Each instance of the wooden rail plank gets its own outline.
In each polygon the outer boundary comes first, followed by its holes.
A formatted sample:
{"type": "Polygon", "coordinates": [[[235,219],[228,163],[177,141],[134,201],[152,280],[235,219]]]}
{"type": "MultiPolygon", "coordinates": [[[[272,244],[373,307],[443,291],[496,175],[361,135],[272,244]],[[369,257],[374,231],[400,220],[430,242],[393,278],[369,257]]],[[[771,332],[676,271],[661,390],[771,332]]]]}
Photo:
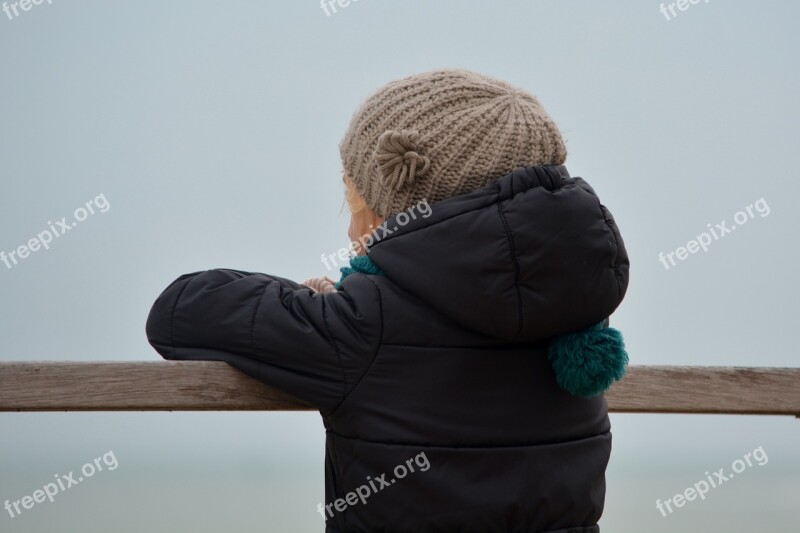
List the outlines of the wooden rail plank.
{"type": "Polygon", "coordinates": [[[731,414],[784,415],[800,416],[800,368],[758,367],[633,366],[628,368],[625,378],[614,386],[607,395],[610,411],[615,412],[644,413],[731,414]]]}
{"type": "MultiPolygon", "coordinates": [[[[194,361],[188,362],[157,361],[151,362],[42,362],[0,362],[0,411],[191,411],[214,410],[311,410],[309,406],[280,391],[270,388],[222,363],[194,361]]],[[[644,413],[735,414],[800,416],[800,368],[632,366],[623,380],[606,395],[611,412],[644,413]]]]}
{"type": "Polygon", "coordinates": [[[221,362],[192,361],[188,362],[155,361],[147,362],[0,362],[0,411],[97,411],[244,410],[307,410],[311,408],[284,393],[268,387],[221,362]]]}

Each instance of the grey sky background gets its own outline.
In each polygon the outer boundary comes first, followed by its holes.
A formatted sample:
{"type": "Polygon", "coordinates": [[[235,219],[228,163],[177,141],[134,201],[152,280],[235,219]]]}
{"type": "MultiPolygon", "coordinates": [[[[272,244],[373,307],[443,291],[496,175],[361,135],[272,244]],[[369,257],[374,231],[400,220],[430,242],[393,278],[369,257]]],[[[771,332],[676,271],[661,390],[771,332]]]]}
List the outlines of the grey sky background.
{"type": "MultiPolygon", "coordinates": [[[[624,332],[633,364],[797,366],[798,270],[797,152],[800,82],[797,65],[799,4],[791,2],[700,2],[667,22],[655,1],[595,2],[357,1],[328,18],[316,1],[71,2],[52,0],[10,20],[0,11],[0,250],[9,252],[102,193],[111,205],[9,270],[0,262],[0,360],[157,360],[143,333],[149,307],[161,290],[181,273],[217,267],[267,272],[299,280],[328,273],[319,258],[347,243],[338,144],[352,113],[368,94],[391,79],[439,67],[469,68],[504,79],[536,94],[562,129],[569,150],[568,169],[590,182],[618,221],[632,261],[629,295],[611,321],[624,332]],[[762,197],[771,209],[667,271],[658,260],[659,252],[668,253],[762,197]]],[[[0,508],[0,532],[121,532],[322,531],[322,520],[314,507],[323,500],[323,429],[318,415],[309,413],[0,414],[0,502],[17,499],[112,449],[120,464],[12,519],[0,508]]],[[[747,531],[795,527],[800,500],[800,421],[788,418],[613,414],[614,450],[609,471],[604,531],[747,531]],[[761,445],[770,459],[664,518],[655,508],[655,500],[668,498],[761,445]]]]}

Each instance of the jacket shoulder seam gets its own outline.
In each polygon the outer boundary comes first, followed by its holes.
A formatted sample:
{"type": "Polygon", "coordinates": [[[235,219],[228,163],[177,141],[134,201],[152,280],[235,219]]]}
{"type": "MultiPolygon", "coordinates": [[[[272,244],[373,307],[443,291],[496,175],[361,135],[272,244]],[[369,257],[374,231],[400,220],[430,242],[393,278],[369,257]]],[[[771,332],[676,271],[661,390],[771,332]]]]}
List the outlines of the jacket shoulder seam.
{"type": "Polygon", "coordinates": [[[332,334],[330,328],[328,321],[327,310],[325,299],[323,297],[322,302],[322,318],[327,340],[331,345],[336,355],[341,373],[343,386],[342,391],[342,398],[334,409],[335,410],[346,398],[348,385],[347,376],[342,358],[341,351],[332,334]]]}
{"type": "Polygon", "coordinates": [[[349,391],[346,390],[343,398],[326,416],[333,416],[339,408],[350,396],[369,372],[376,359],[379,352],[383,344],[384,332],[384,324],[383,297],[379,286],[370,276],[362,273],[357,273],[353,275],[362,277],[370,282],[374,286],[378,296],[378,301],[380,321],[380,328],[378,341],[369,363],[352,386],[349,391]]]}

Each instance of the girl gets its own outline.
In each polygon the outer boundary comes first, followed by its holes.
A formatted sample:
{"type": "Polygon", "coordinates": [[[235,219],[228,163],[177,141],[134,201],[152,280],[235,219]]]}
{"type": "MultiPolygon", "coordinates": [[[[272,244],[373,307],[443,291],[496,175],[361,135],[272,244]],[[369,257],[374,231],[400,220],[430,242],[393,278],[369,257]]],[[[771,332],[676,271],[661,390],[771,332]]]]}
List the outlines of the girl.
{"type": "Polygon", "coordinates": [[[608,327],[608,317],[622,301],[628,282],[628,257],[614,219],[585,181],[567,174],[565,145],[554,122],[533,95],[492,78],[461,70],[439,70],[396,80],[377,91],[356,112],[340,146],[351,213],[350,239],[370,234],[337,283],[309,280],[308,286],[270,275],[220,269],[184,275],[171,284],[154,304],[146,327],[150,343],[168,360],[222,360],[269,385],[280,388],[320,410],[326,431],[326,502],[317,509],[325,518],[325,532],[514,532],[597,533],[605,495],[605,470],[612,446],[604,390],[622,376],[627,359],[619,332],[608,327]],[[428,216],[412,216],[420,201],[431,207],[428,216]]]}

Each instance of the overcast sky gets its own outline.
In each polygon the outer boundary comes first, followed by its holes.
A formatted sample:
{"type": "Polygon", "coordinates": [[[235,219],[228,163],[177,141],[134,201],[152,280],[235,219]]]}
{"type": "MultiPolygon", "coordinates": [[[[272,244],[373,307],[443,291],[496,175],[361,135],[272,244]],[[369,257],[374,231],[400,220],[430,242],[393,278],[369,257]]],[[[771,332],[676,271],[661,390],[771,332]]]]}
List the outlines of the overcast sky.
{"type": "MultiPolygon", "coordinates": [[[[391,79],[439,67],[468,68],[507,80],[536,94],[561,128],[569,149],[568,169],[588,180],[617,219],[632,260],[628,297],[611,320],[625,335],[633,364],[797,366],[798,176],[798,2],[701,2],[666,18],[655,1],[607,2],[360,0],[328,16],[316,1],[51,2],[0,16],[0,251],[11,252],[90,201],[94,214],[9,268],[0,261],[0,360],[157,360],[143,333],[149,307],[161,290],[179,274],[218,266],[260,271],[297,279],[328,273],[319,255],[334,252],[346,242],[338,143],[354,110],[369,93],[391,79]],[[658,260],[722,222],[738,228],[667,268],[658,260]]],[[[319,415],[311,413],[0,414],[0,502],[30,494],[54,478],[112,450],[120,465],[12,519],[0,509],[0,531],[119,532],[322,531],[322,519],[314,510],[323,497],[324,435],[319,415]]],[[[618,533],[690,530],[744,532],[795,528],[800,499],[800,420],[783,417],[612,415],[614,444],[603,530],[618,533]],[[654,506],[761,445],[770,459],[665,518],[654,506]]]]}

